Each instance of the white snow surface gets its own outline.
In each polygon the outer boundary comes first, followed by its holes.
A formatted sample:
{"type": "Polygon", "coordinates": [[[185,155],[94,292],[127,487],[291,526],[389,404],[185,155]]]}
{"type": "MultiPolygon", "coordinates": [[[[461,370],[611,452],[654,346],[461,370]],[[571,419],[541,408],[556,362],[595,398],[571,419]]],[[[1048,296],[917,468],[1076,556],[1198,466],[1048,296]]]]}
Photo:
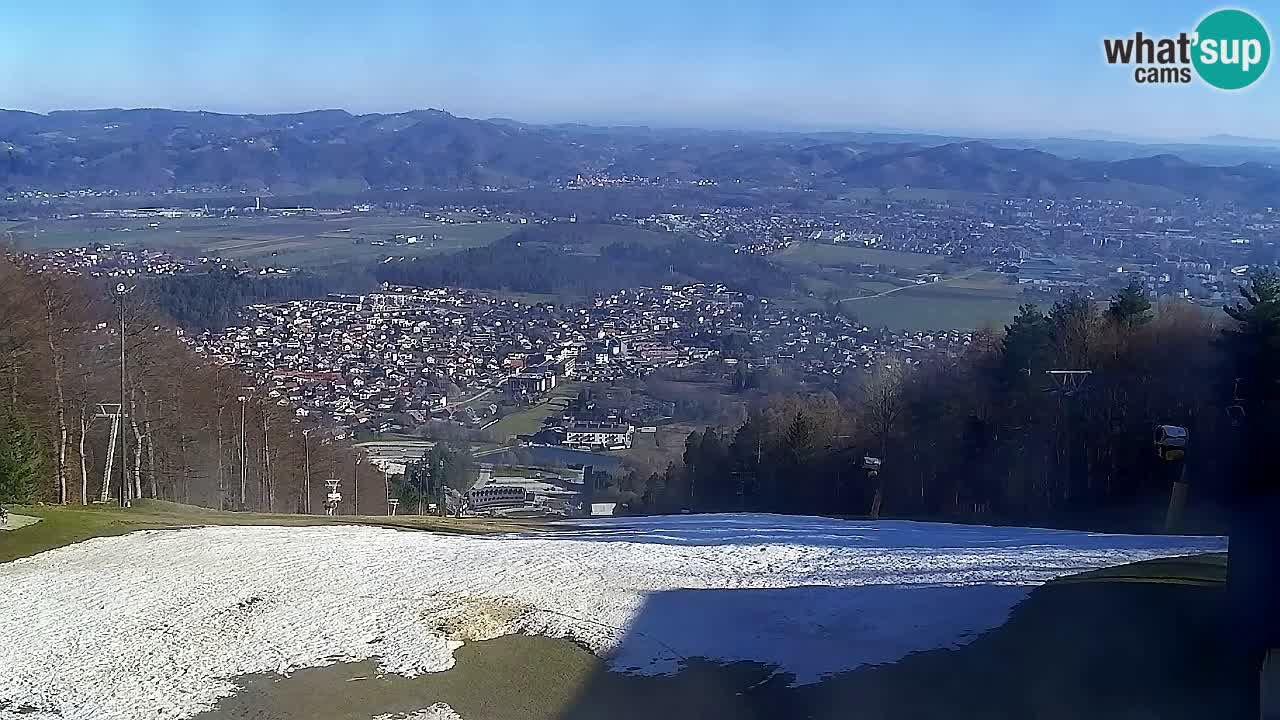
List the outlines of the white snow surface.
{"type": "Polygon", "coordinates": [[[614,669],[654,673],[672,672],[688,657],[767,662],[803,683],[866,664],[896,661],[910,652],[961,644],[1002,623],[1033,586],[1060,575],[1132,561],[1226,549],[1224,538],[1108,535],[1081,532],[892,521],[866,522],[769,515],[694,515],[585,521],[547,532],[485,536],[458,536],[367,527],[218,527],[140,532],[81,543],[0,565],[0,719],[189,718],[235,690],[235,676],[378,658],[382,671],[409,675],[448,669],[461,643],[520,632],[572,638],[609,660],[614,669]]]}
{"type": "Polygon", "coordinates": [[[446,703],[440,702],[415,712],[407,714],[389,714],[376,716],[373,720],[464,720],[446,703]]]}

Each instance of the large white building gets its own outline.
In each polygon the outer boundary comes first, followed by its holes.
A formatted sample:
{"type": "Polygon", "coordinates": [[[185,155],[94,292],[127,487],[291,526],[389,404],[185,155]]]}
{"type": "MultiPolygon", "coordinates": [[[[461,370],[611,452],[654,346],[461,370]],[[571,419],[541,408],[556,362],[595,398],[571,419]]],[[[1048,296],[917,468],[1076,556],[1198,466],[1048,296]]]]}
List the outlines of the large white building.
{"type": "Polygon", "coordinates": [[[613,449],[631,448],[634,427],[628,424],[603,422],[577,421],[568,425],[565,429],[564,445],[574,447],[601,447],[613,449]]]}
{"type": "Polygon", "coordinates": [[[467,503],[470,510],[477,512],[488,512],[505,509],[521,508],[526,505],[530,498],[524,487],[515,487],[504,485],[490,485],[470,490],[467,494],[467,503]]]}

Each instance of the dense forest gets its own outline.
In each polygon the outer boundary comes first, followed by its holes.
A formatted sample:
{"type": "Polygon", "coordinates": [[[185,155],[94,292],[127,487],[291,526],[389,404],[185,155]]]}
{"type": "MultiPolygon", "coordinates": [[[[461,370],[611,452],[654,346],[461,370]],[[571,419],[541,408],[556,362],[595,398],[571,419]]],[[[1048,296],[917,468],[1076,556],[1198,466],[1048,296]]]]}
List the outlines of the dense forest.
{"type": "Polygon", "coordinates": [[[761,257],[734,252],[732,247],[700,240],[640,231],[645,243],[629,237],[626,228],[611,228],[619,239],[598,248],[590,244],[600,233],[566,224],[522,230],[491,245],[443,255],[364,265],[346,265],[285,275],[263,275],[226,270],[145,278],[142,283],[145,299],[187,329],[218,329],[234,323],[238,313],[248,304],[323,297],[330,293],[366,293],[383,283],[429,287],[449,287],[545,294],[573,300],[632,287],[695,282],[722,283],[744,293],[774,297],[791,292],[792,279],[786,270],[761,257]]]}
{"type": "Polygon", "coordinates": [[[214,507],[289,512],[322,510],[324,478],[343,478],[344,512],[352,510],[351,480],[359,477],[360,507],[383,510],[384,477],[358,460],[350,445],[310,419],[298,417],[286,401],[250,387],[249,379],[235,370],[208,362],[180,341],[169,320],[151,311],[142,292],[125,295],[125,419],[119,429],[128,445],[127,458],[112,452],[110,414],[119,406],[121,393],[119,309],[106,290],[75,277],[31,272],[7,256],[0,257],[0,383],[0,503],[85,503],[109,499],[157,498],[214,507]],[[127,469],[125,486],[119,484],[122,462],[127,469]],[[114,469],[111,477],[104,476],[109,456],[114,469]]]}
{"type": "MultiPolygon", "coordinates": [[[[1227,501],[1253,497],[1280,477],[1280,459],[1268,450],[1280,421],[1280,276],[1266,270],[1253,276],[1222,320],[1175,301],[1154,308],[1134,285],[1101,306],[1082,296],[1067,297],[1045,311],[1026,305],[1002,333],[980,331],[960,358],[917,366],[890,357],[870,372],[821,392],[762,386],[740,425],[724,428],[719,417],[687,438],[682,461],[658,472],[632,471],[614,479],[608,491],[631,512],[726,511],[740,510],[909,517],[1078,526],[1102,529],[1155,529],[1173,481],[1184,476],[1192,488],[1190,521],[1195,528],[1219,529],[1227,501]],[[1160,424],[1185,426],[1192,440],[1184,464],[1158,458],[1152,432],[1160,424]],[[1076,383],[1049,371],[1088,370],[1076,383]],[[878,474],[867,472],[865,457],[881,460],[878,474]]],[[[278,290],[251,276],[214,273],[168,287],[164,281],[125,296],[125,438],[128,444],[126,497],[157,497],[213,507],[319,512],[325,477],[342,478],[348,511],[353,509],[349,480],[359,478],[361,507],[381,511],[385,478],[360,462],[350,446],[278,398],[248,388],[248,378],[194,354],[149,303],[174,287],[207,288],[179,295],[193,308],[234,288],[235,298],[270,301],[278,290]]],[[[0,437],[0,502],[89,502],[119,495],[119,479],[105,477],[112,421],[106,416],[120,397],[119,320],[114,297],[82,279],[32,272],[9,257],[0,259],[0,437]]],[[[720,273],[722,257],[676,241],[660,252],[616,243],[580,261],[611,266],[608,282],[633,283],[677,257],[686,273],[698,275],[701,257],[720,273]]],[[[415,264],[420,276],[394,279],[430,284],[542,283],[538,270],[495,253],[488,262],[453,260],[415,264]]],[[[458,483],[465,453],[444,449],[393,490],[407,503],[458,483]]],[[[296,278],[280,292],[306,294],[327,291],[323,279],[296,278]]],[[[603,282],[585,265],[579,274],[552,275],[565,284],[603,282]]],[[[529,263],[537,263],[537,235],[515,241],[517,254],[530,245],[529,263]]],[[[738,266],[751,278],[755,261],[745,257],[738,266]]]]}
{"type": "Polygon", "coordinates": [[[742,292],[773,296],[790,290],[790,281],[784,272],[764,258],[735,252],[732,247],[700,240],[675,237],[669,242],[640,242],[624,239],[606,245],[596,253],[589,245],[590,233],[562,226],[522,230],[491,245],[431,259],[379,264],[370,270],[377,281],[425,287],[449,286],[585,297],[631,287],[694,282],[722,283],[742,292]]]}
{"type": "Polygon", "coordinates": [[[544,126],[458,117],[437,109],[355,116],[335,109],[277,115],[236,115],[151,109],[66,110],[46,115],[0,109],[0,133],[8,144],[0,159],[0,185],[12,194],[17,188],[163,191],[198,187],[294,194],[403,190],[552,190],[578,175],[636,176],[680,183],[677,197],[709,192],[694,181],[714,180],[718,189],[805,187],[840,193],[849,188],[928,188],[988,192],[1006,196],[1205,198],[1248,205],[1270,206],[1278,176],[1274,150],[1253,144],[1247,154],[1235,148],[1045,141],[1030,149],[1024,140],[986,142],[969,138],[909,134],[748,132],[632,127],[544,126]]]}
{"type": "Polygon", "coordinates": [[[1228,500],[1251,497],[1277,478],[1275,458],[1266,448],[1276,437],[1280,367],[1280,278],[1266,271],[1252,278],[1221,328],[1201,310],[1174,302],[1154,309],[1136,287],[1126,288],[1103,309],[1080,295],[1061,300],[1046,312],[1026,305],[1001,335],[980,332],[964,357],[945,363],[914,367],[890,358],[845,393],[772,394],[753,404],[743,424],[725,431],[711,427],[688,436],[682,463],[646,476],[633,470],[615,482],[610,491],[632,512],[723,511],[744,510],[909,517],[1137,530],[1157,529],[1182,463],[1161,461],[1154,448],[1154,428],[1162,424],[1185,426],[1191,435],[1184,476],[1191,486],[1191,526],[1220,530],[1228,500]],[[1047,372],[1061,369],[1092,371],[1078,383],[1047,372]],[[867,456],[882,460],[878,475],[863,468],[867,456]]]}
{"type": "Polygon", "coordinates": [[[187,273],[144,278],[141,287],[146,301],[161,309],[183,328],[216,329],[235,324],[238,314],[249,304],[282,302],[295,299],[320,298],[331,292],[370,290],[370,283],[358,273],[334,270],[323,274],[307,272],[284,275],[261,275],[230,270],[217,270],[207,273],[187,273]]]}

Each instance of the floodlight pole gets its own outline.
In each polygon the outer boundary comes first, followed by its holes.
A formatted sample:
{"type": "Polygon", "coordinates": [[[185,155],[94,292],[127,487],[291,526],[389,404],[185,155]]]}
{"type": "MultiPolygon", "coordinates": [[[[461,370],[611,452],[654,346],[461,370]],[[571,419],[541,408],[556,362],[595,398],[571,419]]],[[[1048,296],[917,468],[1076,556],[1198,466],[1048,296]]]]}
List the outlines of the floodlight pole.
{"type": "MultiPolygon", "coordinates": [[[[1064,429],[1066,452],[1066,487],[1068,493],[1073,479],[1074,468],[1072,439],[1072,427],[1071,418],[1065,416],[1065,406],[1063,398],[1078,391],[1083,383],[1092,374],[1092,370],[1047,370],[1046,373],[1058,383],[1059,419],[1064,421],[1064,429]],[[1070,384],[1071,390],[1067,389],[1070,384]]],[[[1050,488],[1050,503],[1053,492],[1050,488]]]]}
{"type": "Polygon", "coordinates": [[[246,406],[248,398],[246,395],[239,395],[237,398],[240,404],[240,478],[239,509],[243,512],[246,508],[247,464],[247,444],[245,424],[246,414],[246,406]]]}
{"type": "Polygon", "coordinates": [[[128,449],[127,434],[124,427],[124,420],[126,416],[126,327],[125,296],[131,289],[123,283],[118,283],[115,289],[119,318],[120,346],[119,409],[118,413],[120,426],[121,454],[119,495],[118,500],[120,507],[125,507],[128,503],[126,497],[128,483],[127,479],[128,449]]]}
{"type": "Polygon", "coordinates": [[[352,515],[358,515],[358,468],[361,459],[358,451],[353,455],[352,474],[353,492],[352,496],[353,510],[352,515]]]}
{"type": "Polygon", "coordinates": [[[311,510],[310,489],[310,452],[309,439],[312,429],[305,428],[301,431],[304,438],[304,478],[303,489],[304,493],[303,502],[303,514],[310,514],[311,510]]]}

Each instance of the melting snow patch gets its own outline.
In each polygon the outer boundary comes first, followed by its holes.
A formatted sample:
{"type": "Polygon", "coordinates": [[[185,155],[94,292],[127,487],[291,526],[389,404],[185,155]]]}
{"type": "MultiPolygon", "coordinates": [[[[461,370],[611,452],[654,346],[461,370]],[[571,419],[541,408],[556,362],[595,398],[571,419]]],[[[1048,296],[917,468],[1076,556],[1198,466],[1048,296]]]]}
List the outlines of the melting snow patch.
{"type": "Polygon", "coordinates": [[[448,704],[443,702],[434,704],[426,708],[410,714],[382,715],[376,716],[373,720],[462,720],[461,716],[456,713],[448,704]]]}
{"type": "Polygon", "coordinates": [[[541,533],[477,537],[439,535],[366,527],[213,527],[95,539],[0,566],[0,720],[21,715],[22,719],[188,718],[235,691],[236,676],[378,658],[382,671],[407,675],[447,670],[462,643],[521,632],[571,638],[606,658],[619,670],[671,672],[689,657],[767,662],[805,682],[865,664],[895,661],[910,652],[960,644],[1001,623],[1033,586],[1065,573],[1138,560],[1226,549],[1222,538],[1135,536],[905,522],[857,522],[765,515],[710,515],[597,521],[541,533]]]}

